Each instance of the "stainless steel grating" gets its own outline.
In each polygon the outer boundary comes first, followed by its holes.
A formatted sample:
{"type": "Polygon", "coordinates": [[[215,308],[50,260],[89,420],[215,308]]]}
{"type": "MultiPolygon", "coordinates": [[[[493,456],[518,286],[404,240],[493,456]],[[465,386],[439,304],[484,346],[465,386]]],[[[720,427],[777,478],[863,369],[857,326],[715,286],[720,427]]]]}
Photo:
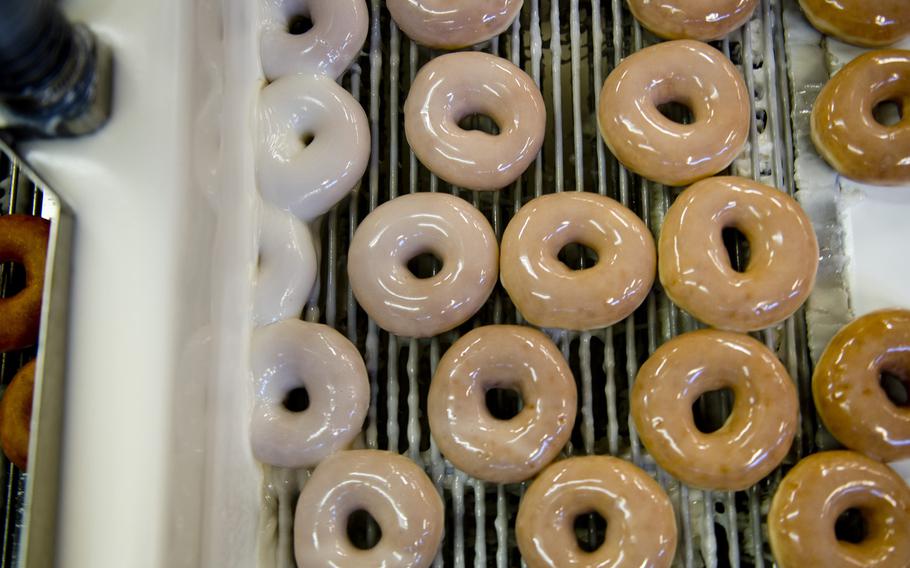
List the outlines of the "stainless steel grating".
{"type": "MultiPolygon", "coordinates": [[[[369,51],[342,81],[368,112],[372,129],[372,157],[368,174],[353,195],[327,215],[321,228],[323,268],[320,285],[304,315],[308,320],[325,322],[343,331],[363,352],[371,379],[372,401],[363,439],[364,447],[398,450],[423,465],[447,503],[445,541],[435,565],[514,566],[521,564],[514,537],[515,514],[526,484],[496,485],[470,478],[443,459],[432,440],[425,415],[426,391],[439,358],[462,331],[489,323],[524,323],[500,285],[483,309],[459,330],[429,339],[398,337],[379,329],[357,305],[346,279],[346,250],[358,222],[377,205],[403,193],[422,191],[451,192],[470,201],[487,215],[498,237],[514,213],[526,202],[544,193],[569,190],[598,192],[616,199],[639,213],[657,238],[664,214],[677,192],[629,173],[608,153],[597,132],[596,115],[600,88],[607,74],[624,56],[658,41],[635,22],[621,0],[525,0],[524,10],[509,31],[478,48],[506,58],[525,69],[540,86],[548,105],[548,129],[545,145],[534,165],[513,186],[494,193],[469,192],[440,181],[419,164],[403,136],[402,105],[418,69],[437,53],[417,45],[400,33],[379,0],[372,0],[369,51]]],[[[610,454],[624,457],[651,472],[672,497],[681,537],[675,564],[682,566],[761,566],[773,564],[763,528],[765,506],[781,476],[780,471],[745,492],[713,492],[688,488],[657,468],[640,444],[630,419],[628,393],[639,366],[658,346],[676,334],[697,328],[699,323],[672,304],[658,285],[635,315],[610,328],[582,333],[545,330],[557,343],[573,369],[580,390],[578,419],[565,454],[610,454]]],[[[794,192],[787,78],[781,21],[781,0],[762,0],[753,20],[744,29],[715,44],[741,68],[752,96],[755,113],[748,149],[731,168],[733,173],[754,178],[789,192],[794,192]]],[[[805,322],[802,311],[783,324],[757,335],[780,356],[797,384],[802,399],[802,423],[787,465],[813,450],[816,421],[810,402],[810,363],[805,340],[805,322]]],[[[278,534],[275,566],[293,566],[292,521],[297,494],[308,473],[273,469],[268,472],[265,497],[275,514],[278,534]]],[[[604,526],[590,519],[579,527],[579,538],[593,543],[603,538],[604,526]]],[[[728,410],[729,401],[716,399],[695,410],[709,419],[728,410]]],[[[566,260],[579,268],[591,260],[579,249],[566,260]]],[[[364,540],[376,539],[367,526],[364,540]]],[[[489,127],[479,118],[476,127],[489,127]]]]}

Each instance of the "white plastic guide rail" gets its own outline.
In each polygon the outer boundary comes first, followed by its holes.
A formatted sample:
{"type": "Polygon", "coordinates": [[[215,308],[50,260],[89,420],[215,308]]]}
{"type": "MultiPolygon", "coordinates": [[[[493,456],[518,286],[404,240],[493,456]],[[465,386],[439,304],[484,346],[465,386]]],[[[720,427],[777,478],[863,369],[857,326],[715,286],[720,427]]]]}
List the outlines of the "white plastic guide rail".
{"type": "MultiPolygon", "coordinates": [[[[358,222],[378,205],[404,192],[432,191],[451,192],[472,202],[488,217],[498,237],[516,211],[535,196],[561,190],[592,191],[615,198],[641,215],[656,238],[664,215],[676,192],[629,173],[612,157],[599,136],[596,119],[601,83],[622,58],[657,41],[634,21],[621,0],[525,1],[522,13],[510,29],[492,41],[477,47],[518,64],[538,83],[548,105],[548,130],[543,151],[521,179],[499,192],[483,193],[455,188],[430,174],[416,159],[404,136],[402,107],[418,68],[439,53],[415,44],[398,30],[379,0],[370,0],[371,18],[369,52],[341,81],[362,104],[370,117],[373,147],[369,172],[349,201],[343,202],[324,219],[321,295],[307,311],[307,319],[322,320],[342,330],[363,352],[371,381],[372,399],[362,443],[364,447],[390,449],[409,456],[423,466],[446,502],[445,540],[435,566],[519,566],[514,533],[515,514],[526,484],[500,485],[478,481],[457,470],[441,456],[431,438],[425,417],[427,389],[439,358],[458,336],[457,331],[429,339],[400,338],[382,331],[357,305],[346,279],[346,250],[358,222]]],[[[635,315],[610,328],[581,333],[547,330],[569,361],[579,386],[578,423],[564,454],[612,454],[628,459],[652,473],[670,495],[678,516],[679,538],[677,566],[771,566],[770,552],[763,538],[761,506],[781,478],[779,473],[745,492],[706,492],[689,488],[657,468],[637,439],[629,414],[628,394],[640,364],[669,337],[697,328],[695,320],[674,306],[658,285],[635,315]]],[[[741,68],[752,95],[755,112],[748,148],[732,167],[733,173],[750,177],[792,193],[793,183],[789,107],[784,59],[780,0],[763,0],[748,27],[715,44],[741,68]]],[[[803,402],[808,400],[810,371],[802,313],[760,336],[781,359],[797,383],[803,402]]],[[[279,502],[279,567],[292,566],[291,542],[293,510],[302,476],[272,473],[271,484],[286,487],[275,495],[279,502]]],[[[494,323],[525,323],[499,285],[485,307],[459,331],[494,323]]],[[[803,423],[788,464],[812,449],[810,408],[803,404],[803,423]]],[[[589,542],[604,537],[592,520],[585,529],[589,542]]],[[[591,261],[581,256],[579,267],[591,261]]]]}

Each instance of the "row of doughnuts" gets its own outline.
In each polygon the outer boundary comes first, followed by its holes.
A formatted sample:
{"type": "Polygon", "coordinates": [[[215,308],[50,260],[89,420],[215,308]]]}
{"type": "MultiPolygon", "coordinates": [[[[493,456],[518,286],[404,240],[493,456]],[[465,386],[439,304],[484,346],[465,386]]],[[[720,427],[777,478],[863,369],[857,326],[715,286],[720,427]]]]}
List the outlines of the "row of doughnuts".
{"type": "Polygon", "coordinates": [[[512,300],[527,321],[537,326],[579,330],[607,327],[629,316],[647,298],[657,271],[666,293],[679,305],[704,322],[720,329],[751,331],[767,328],[789,317],[804,303],[815,281],[819,249],[810,221],[797,203],[787,195],[751,180],[730,177],[705,179],[684,191],[668,211],[657,247],[644,223],[629,210],[607,196],[574,192],[545,195],[529,202],[514,216],[504,232],[500,253],[493,230],[480,212],[460,198],[440,193],[411,194],[393,199],[374,210],[356,230],[349,249],[348,274],[353,293],[362,307],[384,329],[403,336],[428,337],[453,329],[473,316],[485,303],[499,275],[512,300]],[[749,264],[742,273],[734,270],[723,242],[723,230],[732,226],[747,236],[751,250],[749,264]],[[598,261],[586,270],[573,271],[558,259],[559,252],[570,243],[581,243],[597,252],[598,261]],[[441,269],[429,278],[418,278],[408,269],[408,261],[428,252],[442,261],[441,269]]]}

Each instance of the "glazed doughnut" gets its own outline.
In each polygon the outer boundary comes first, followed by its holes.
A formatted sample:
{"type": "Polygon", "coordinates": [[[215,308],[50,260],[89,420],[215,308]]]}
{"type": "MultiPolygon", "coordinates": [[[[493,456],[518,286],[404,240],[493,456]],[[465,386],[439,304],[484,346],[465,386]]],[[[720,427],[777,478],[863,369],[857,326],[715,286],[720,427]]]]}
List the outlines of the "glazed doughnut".
{"type": "Polygon", "coordinates": [[[523,0],[462,0],[454,4],[449,0],[387,0],[386,5],[392,17],[400,29],[411,39],[426,46],[439,49],[453,49],[471,46],[493,38],[507,29],[519,13],[523,4],[523,0]]]}
{"type": "Polygon", "coordinates": [[[460,187],[477,190],[495,190],[503,188],[518,179],[537,156],[542,145],[546,128],[546,108],[539,89],[528,75],[507,60],[480,52],[459,52],[436,57],[420,69],[407,97],[404,108],[405,133],[410,146],[420,161],[441,179],[460,187]],[[463,130],[458,121],[474,114],[487,115],[495,121],[500,134],[494,135],[478,130],[463,130]]]}
{"type": "Polygon", "coordinates": [[[294,525],[295,553],[298,566],[312,568],[345,566],[420,567],[430,566],[442,541],[444,525],[444,507],[441,497],[423,470],[411,460],[392,452],[373,450],[353,450],[341,452],[329,457],[319,465],[302,489],[297,505],[294,525]],[[380,526],[381,538],[375,546],[367,550],[356,548],[348,538],[347,525],[350,515],[359,510],[366,510],[380,526]]]}
{"type": "Polygon", "coordinates": [[[749,21],[759,0],[664,0],[657,2],[650,0],[629,0],[628,4],[631,12],[642,25],[656,35],[665,39],[690,39],[704,41],[720,40],[749,21]]]}
{"type": "Polygon", "coordinates": [[[327,456],[348,446],[360,432],[369,407],[370,389],[366,368],[358,351],[344,336],[328,326],[296,320],[286,320],[254,330],[251,357],[253,375],[256,382],[256,400],[251,427],[252,450],[256,458],[265,463],[281,467],[304,468],[314,466],[327,456]],[[284,404],[294,389],[305,388],[310,404],[302,411],[290,411],[284,404]]]}
{"type": "Polygon", "coordinates": [[[474,477],[496,483],[513,483],[529,479],[554,459],[568,441],[575,421],[577,396],[576,386],[571,370],[556,345],[544,334],[532,328],[506,325],[491,325],[474,329],[456,341],[441,358],[433,377],[428,394],[427,413],[431,434],[442,454],[458,468],[474,477]],[[496,388],[519,390],[523,403],[521,411],[511,419],[501,420],[493,416],[486,404],[486,391],[496,388]]]}
{"type": "Polygon", "coordinates": [[[481,308],[492,291],[498,277],[498,248],[495,234],[484,216],[466,201],[448,194],[436,193],[419,193],[401,196],[382,205],[369,214],[357,229],[350,244],[348,255],[348,276],[353,293],[362,307],[380,327],[394,334],[411,337],[429,337],[452,329],[465,322],[481,308]],[[408,268],[409,261],[425,253],[434,254],[442,263],[441,269],[431,278],[418,278],[408,268]]]}
{"type": "Polygon", "coordinates": [[[266,325],[282,319],[299,318],[315,282],[317,271],[316,253],[309,229],[292,215],[263,201],[260,206],[259,220],[259,263],[255,282],[254,323],[258,326],[266,325]]]}
{"type": "MultiPolygon", "coordinates": [[[[845,176],[860,182],[881,185],[898,185],[910,183],[910,107],[910,50],[881,50],[861,55],[841,69],[824,87],[816,100],[811,117],[811,133],[814,144],[819,153],[832,167],[845,176]],[[876,105],[888,101],[898,102],[902,110],[902,120],[896,125],[886,126],[878,122],[873,114],[876,105]]],[[[910,11],[910,2],[905,7],[910,11]]]]}
{"type": "Polygon", "coordinates": [[[366,115],[358,102],[332,79],[324,76],[286,76],[266,86],[261,93],[259,107],[259,137],[257,162],[257,178],[260,192],[270,202],[292,213],[303,221],[310,221],[328,211],[360,181],[369,161],[370,147],[370,134],[366,115]]]}
{"type": "Polygon", "coordinates": [[[359,54],[368,33],[368,14],[364,0],[264,0],[264,16],[263,31],[260,42],[260,53],[263,70],[267,79],[273,81],[283,76],[302,74],[322,74],[334,79],[340,77],[359,54]],[[302,34],[293,29],[296,19],[309,17],[313,26],[302,34]]]}
{"type": "Polygon", "coordinates": [[[647,566],[651,568],[666,568],[672,565],[677,541],[677,529],[674,511],[666,493],[648,474],[631,463],[611,456],[588,456],[570,458],[550,465],[533,482],[521,500],[516,521],[516,540],[523,559],[530,568],[577,566],[647,566]],[[589,553],[579,548],[573,524],[577,516],[596,511],[607,521],[606,539],[599,548],[589,553]]]}
{"type": "Polygon", "coordinates": [[[0,299],[0,353],[24,348],[36,343],[38,339],[43,291],[46,259],[50,228],[49,221],[35,216],[14,214],[0,217],[0,262],[14,262],[24,267],[26,282],[24,289],[12,296],[0,299]]]}
{"type": "Polygon", "coordinates": [[[713,327],[740,332],[761,330],[781,322],[791,315],[805,302],[815,282],[819,256],[817,240],[809,218],[796,201],[783,192],[744,178],[719,177],[702,181],[685,190],[676,200],[666,214],[658,243],[658,265],[660,280],[667,294],[675,303],[701,321],[713,327]],[[733,227],[742,232],[749,241],[749,259],[744,273],[734,270],[723,241],[722,230],[733,227]]]}
{"type": "Polygon", "coordinates": [[[811,455],[803,459],[784,477],[773,498],[768,516],[768,533],[773,554],[779,568],[825,567],[834,568],[862,567],[906,568],[910,559],[910,491],[905,481],[887,466],[856,453],[844,451],[832,451],[811,455]],[[850,509],[859,509],[867,531],[860,543],[838,540],[834,528],[839,516],[850,509]]]}
{"type": "Polygon", "coordinates": [[[883,47],[893,44],[910,35],[910,4],[905,0],[877,0],[873,2],[862,0],[839,0],[835,2],[828,0],[798,0],[804,13],[813,26],[823,33],[852,44],[865,47],[883,47]]]}
{"type": "Polygon", "coordinates": [[[624,59],[609,75],[602,89],[598,115],[599,126],[606,144],[620,162],[634,172],[653,181],[672,186],[683,186],[713,175],[728,167],[742,150],[748,138],[751,122],[751,111],[749,95],[744,81],[735,67],[721,52],[704,43],[688,40],[678,40],[650,46],[624,59]],[[693,124],[679,124],[664,116],[658,106],[672,102],[682,103],[691,110],[694,120],[693,124]]]}
{"type": "Polygon", "coordinates": [[[512,218],[503,235],[501,259],[501,280],[511,299],[527,321],[537,326],[584,330],[609,326],[627,317],[646,299],[654,280],[656,267],[656,253],[653,239],[647,227],[633,212],[612,199],[592,193],[564,192],[538,197],[527,204],[512,218]],[[584,270],[573,271],[558,259],[559,250],[571,243],[581,243],[597,252],[598,263],[584,270]]]}
{"type": "Polygon", "coordinates": [[[838,332],[830,342],[817,364],[813,375],[812,386],[816,409],[825,426],[837,440],[851,449],[882,461],[894,461],[910,458],[910,407],[897,405],[888,398],[880,383],[883,372],[888,372],[910,387],[910,310],[887,310],[868,314],[853,321],[838,332]]]}
{"type": "Polygon", "coordinates": [[[658,348],[639,370],[631,395],[631,414],[642,442],[660,466],[672,475],[690,485],[705,489],[735,491],[743,490],[757,483],[778,466],[789,450],[796,430],[799,406],[797,392],[785,368],[769,349],[750,336],[715,330],[700,330],[676,337],[658,348]],[[715,432],[705,434],[695,426],[692,407],[702,394],[721,389],[733,390],[734,400],[730,415],[725,424],[715,432]]]}
{"type": "Polygon", "coordinates": [[[36,365],[34,359],[20,369],[6,388],[0,402],[0,445],[7,458],[21,470],[26,471],[28,466],[29,438],[32,410],[35,369],[36,365]]]}

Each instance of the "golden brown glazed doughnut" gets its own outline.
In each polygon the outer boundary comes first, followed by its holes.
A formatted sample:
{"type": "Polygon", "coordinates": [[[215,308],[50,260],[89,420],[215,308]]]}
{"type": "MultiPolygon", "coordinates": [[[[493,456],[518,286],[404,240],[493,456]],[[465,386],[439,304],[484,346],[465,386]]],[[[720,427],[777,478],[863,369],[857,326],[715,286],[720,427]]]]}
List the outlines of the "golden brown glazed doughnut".
{"type": "Polygon", "coordinates": [[[13,296],[0,299],[0,353],[23,348],[35,344],[38,338],[43,290],[46,258],[50,227],[49,221],[35,216],[14,214],[0,217],[0,262],[14,262],[22,265],[26,273],[26,281],[25,288],[13,296]]]}
{"type": "Polygon", "coordinates": [[[575,421],[577,398],[576,386],[571,370],[556,345],[544,334],[532,328],[506,325],[491,325],[472,330],[453,344],[440,360],[429,389],[427,412],[431,433],[442,454],[461,470],[477,478],[498,483],[511,483],[523,481],[533,476],[556,457],[568,441],[575,421]],[[494,387],[519,390],[523,401],[523,409],[511,419],[502,420],[493,416],[486,404],[486,392],[494,387]]]}
{"type": "Polygon", "coordinates": [[[714,330],[701,330],[679,336],[662,345],[640,368],[631,393],[631,413],[642,442],[658,464],[672,475],[693,486],[708,489],[739,491],[754,485],[779,465],[791,446],[798,419],[798,396],[792,380],[779,360],[768,348],[750,336],[714,330]],[[692,405],[705,393],[726,388],[733,390],[734,401],[730,416],[721,428],[711,433],[703,433],[695,426],[692,405]]]}
{"type": "Polygon", "coordinates": [[[387,0],[386,5],[394,21],[408,37],[417,42],[430,47],[441,49],[454,49],[474,45],[490,39],[506,30],[519,13],[523,4],[523,0],[460,0],[456,3],[449,0],[387,0]]]}
{"type": "Polygon", "coordinates": [[[620,162],[634,172],[653,181],[672,186],[683,186],[713,175],[728,167],[742,150],[748,138],[751,121],[751,110],[748,90],[740,73],[721,52],[704,43],[690,40],[676,40],[651,46],[625,58],[609,75],[603,86],[598,113],[599,127],[606,144],[620,162]],[[691,110],[694,120],[692,124],[680,124],[665,117],[657,107],[672,102],[681,103],[691,110]]]}
{"type": "Polygon", "coordinates": [[[814,105],[811,117],[811,133],[816,149],[831,166],[846,177],[860,182],[879,185],[898,185],[910,183],[910,50],[880,50],[861,55],[841,69],[823,88],[814,105]],[[878,122],[873,113],[877,105],[889,101],[895,102],[901,107],[903,120],[892,126],[887,126],[878,122]]]}
{"type": "Polygon", "coordinates": [[[705,41],[720,40],[746,23],[751,17],[759,0],[629,0],[628,4],[631,12],[641,24],[656,35],[665,39],[691,39],[705,41]]]}
{"type": "Polygon", "coordinates": [[[526,320],[537,326],[581,330],[606,327],[626,318],[645,300],[652,286],[656,269],[656,252],[653,239],[647,226],[631,211],[612,199],[592,193],[564,192],[539,197],[526,204],[509,223],[503,236],[500,266],[501,280],[510,297],[526,320]],[[572,270],[557,258],[561,249],[570,243],[580,243],[594,250],[599,258],[596,264],[583,270],[572,270]]]}
{"type": "Polygon", "coordinates": [[[886,47],[910,35],[910,2],[904,0],[819,0],[799,0],[804,13],[813,26],[822,32],[846,42],[865,47],[886,47]]]}
{"type": "Polygon", "coordinates": [[[558,568],[570,566],[646,566],[652,568],[669,567],[673,561],[677,540],[677,530],[674,512],[668,497],[661,487],[641,469],[626,461],[608,456],[572,457],[550,465],[533,482],[521,500],[516,522],[516,538],[523,559],[530,568],[558,568]],[[605,542],[590,554],[579,547],[573,525],[577,516],[597,511],[608,523],[605,542]]]}
{"type": "Polygon", "coordinates": [[[28,462],[29,438],[34,386],[35,363],[33,359],[18,371],[6,389],[0,401],[0,445],[7,458],[23,471],[27,470],[28,462]]]}
{"type": "Polygon", "coordinates": [[[910,388],[910,310],[887,310],[868,314],[853,321],[838,332],[827,346],[815,369],[812,384],[816,410],[828,430],[848,448],[882,461],[893,461],[910,458],[910,407],[898,406],[888,398],[880,383],[882,372],[889,372],[910,388]]]}
{"type": "Polygon", "coordinates": [[[768,529],[772,551],[779,568],[860,568],[907,568],[910,564],[910,490],[904,480],[887,466],[854,452],[833,451],[815,454],[803,459],[784,477],[774,496],[768,516],[768,529]],[[859,509],[866,528],[866,536],[858,543],[838,540],[834,529],[838,516],[850,509],[859,509]]]}
{"type": "Polygon", "coordinates": [[[808,217],[797,202],[783,192],[744,178],[720,177],[702,181],[685,190],[675,201],[668,211],[662,227],[658,245],[659,273],[661,283],[672,300],[699,320],[713,327],[742,332],[764,329],[782,321],[794,313],[806,300],[814,285],[818,265],[819,251],[814,230],[808,217]],[[741,231],[749,241],[749,259],[744,273],[734,270],[723,241],[723,229],[732,227],[741,231]]]}

